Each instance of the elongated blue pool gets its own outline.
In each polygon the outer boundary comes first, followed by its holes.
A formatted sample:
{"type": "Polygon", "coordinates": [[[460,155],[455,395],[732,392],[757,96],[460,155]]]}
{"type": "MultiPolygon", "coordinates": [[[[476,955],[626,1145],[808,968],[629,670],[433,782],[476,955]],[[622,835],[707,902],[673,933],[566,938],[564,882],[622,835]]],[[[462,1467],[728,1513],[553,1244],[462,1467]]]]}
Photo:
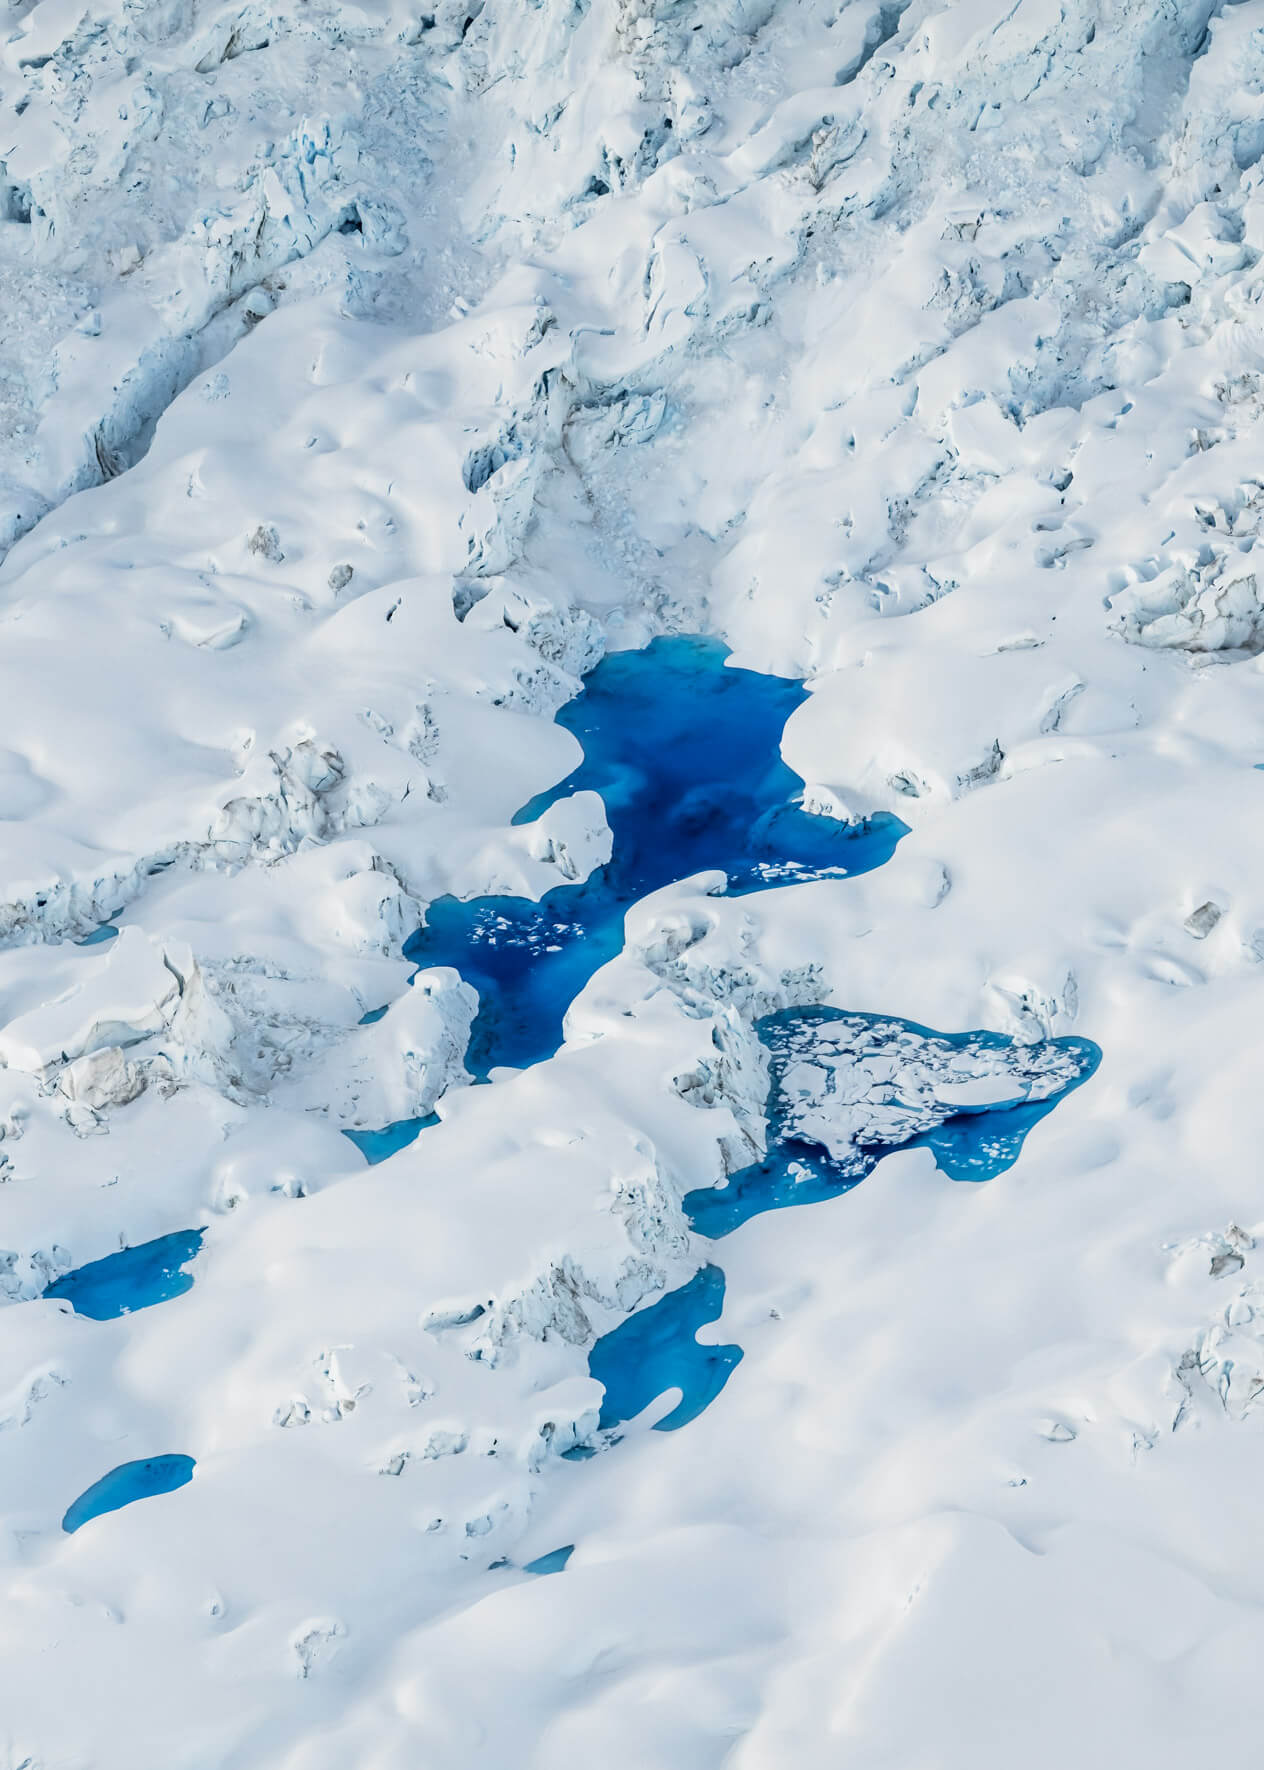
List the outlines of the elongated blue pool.
{"type": "Polygon", "coordinates": [[[63,1515],[62,1529],[72,1534],[97,1517],[123,1508],[143,1499],[175,1491],[192,1480],[195,1464],[193,1458],[178,1454],[168,1454],[124,1463],[111,1470],[76,1499],[63,1515]]]}

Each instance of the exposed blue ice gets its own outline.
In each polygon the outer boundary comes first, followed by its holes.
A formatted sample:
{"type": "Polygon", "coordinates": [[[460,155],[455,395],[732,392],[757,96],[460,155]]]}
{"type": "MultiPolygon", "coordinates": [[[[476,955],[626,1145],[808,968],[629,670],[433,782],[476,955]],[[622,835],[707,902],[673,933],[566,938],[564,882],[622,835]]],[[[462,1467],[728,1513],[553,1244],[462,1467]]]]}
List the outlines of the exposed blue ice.
{"type": "Polygon", "coordinates": [[[523,1571],[536,1575],[546,1575],[558,1573],[564,1570],[574,1551],[574,1544],[568,1544],[553,1550],[525,1564],[523,1571]]]}
{"type": "Polygon", "coordinates": [[[498,1065],[523,1067],[547,1058],[561,1045],[564,1012],[597,969],[622,950],[625,909],[653,890],[703,870],[722,869],[734,894],[810,879],[864,873],[887,861],[907,826],[885,814],[859,826],[804,812],[797,800],[803,785],[780,758],[780,743],[786,720],[807,694],[801,682],[726,667],[724,645],[704,637],[659,638],[643,650],[611,654],[591,672],[580,695],[561,709],[557,720],[581,741],[585,757],[571,775],[521,808],[514,823],[532,822],[558,800],[585,788],[601,794],[613,837],[613,859],[582,884],[558,886],[537,903],[519,898],[438,899],[403,951],[420,966],[453,965],[480,996],[466,1064],[478,1080],[498,1065]]]}
{"type": "Polygon", "coordinates": [[[124,1507],[138,1500],[174,1491],[191,1481],[195,1465],[193,1458],[180,1454],[167,1454],[122,1464],[105,1475],[76,1499],[63,1516],[62,1529],[72,1534],[95,1517],[124,1507]]]}
{"type": "Polygon", "coordinates": [[[354,1143],[371,1165],[386,1159],[412,1143],[421,1131],[439,1122],[438,1115],[433,1113],[425,1116],[401,1120],[375,1130],[344,1129],[343,1134],[354,1143]]]}
{"type": "Polygon", "coordinates": [[[672,1430],[691,1422],[717,1397],[743,1353],[737,1345],[700,1345],[694,1336],[699,1328],[721,1316],[726,1279],[719,1268],[708,1264],[683,1286],[630,1316],[593,1345],[589,1359],[589,1373],[606,1387],[598,1426],[604,1430],[636,1416],[657,1397],[672,1388],[679,1388],[682,1398],[671,1411],[655,1423],[655,1430],[672,1430]]]}
{"type": "Polygon", "coordinates": [[[113,1253],[64,1274],[45,1289],[44,1296],[69,1300],[76,1313],[97,1320],[107,1320],[166,1301],[191,1289],[194,1279],[185,1269],[201,1248],[204,1230],[187,1230],[174,1233],[113,1253]]]}

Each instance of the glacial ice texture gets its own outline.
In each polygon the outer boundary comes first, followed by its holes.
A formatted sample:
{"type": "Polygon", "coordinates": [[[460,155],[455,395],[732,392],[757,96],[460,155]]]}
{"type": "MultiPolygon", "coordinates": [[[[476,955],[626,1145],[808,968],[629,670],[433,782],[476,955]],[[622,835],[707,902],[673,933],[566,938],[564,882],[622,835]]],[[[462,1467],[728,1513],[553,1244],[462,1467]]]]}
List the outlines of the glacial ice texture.
{"type": "Polygon", "coordinates": [[[1251,1763],[1264,1599],[1253,1543],[1264,1380],[1256,1033],[1264,940],[1259,421],[1264,408],[1264,30],[1256,2],[609,0],[407,6],[386,0],[16,0],[0,56],[0,1737],[13,1766],[487,1770],[593,1761],[615,1770],[874,1770],[1251,1763]],[[582,722],[604,682],[695,633],[764,685],[768,714],[727,719],[694,683],[647,691],[645,712],[682,751],[636,804],[582,722]],[[740,843],[682,844],[681,793],[739,780],[758,751],[813,833],[905,828],[877,866],[741,867],[740,843]],[[604,905],[595,933],[496,991],[466,952],[480,903],[523,928],[584,893],[604,905]],[[62,1530],[66,1507],[165,1446],[196,1478],[62,1530]],[[704,781],[690,721],[725,745],[704,781]]]}

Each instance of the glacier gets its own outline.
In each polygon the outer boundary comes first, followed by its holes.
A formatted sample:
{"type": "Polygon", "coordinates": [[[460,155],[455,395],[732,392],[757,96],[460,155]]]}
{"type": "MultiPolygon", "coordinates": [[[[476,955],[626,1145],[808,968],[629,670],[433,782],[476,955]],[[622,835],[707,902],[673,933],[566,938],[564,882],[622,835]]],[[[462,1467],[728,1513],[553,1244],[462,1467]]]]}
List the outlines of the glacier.
{"type": "Polygon", "coordinates": [[[0,52],[0,1755],[2,1770],[413,1770],[600,1762],[611,1770],[964,1769],[1252,1760],[1249,1684],[1264,1631],[1251,1518],[1264,1463],[1264,1311],[1252,1020],[1263,983],[1264,609],[1252,559],[1264,510],[1264,11],[1238,0],[9,0],[0,52]],[[490,909],[525,936],[546,1011],[498,1044],[517,975],[477,954],[490,909]]]}

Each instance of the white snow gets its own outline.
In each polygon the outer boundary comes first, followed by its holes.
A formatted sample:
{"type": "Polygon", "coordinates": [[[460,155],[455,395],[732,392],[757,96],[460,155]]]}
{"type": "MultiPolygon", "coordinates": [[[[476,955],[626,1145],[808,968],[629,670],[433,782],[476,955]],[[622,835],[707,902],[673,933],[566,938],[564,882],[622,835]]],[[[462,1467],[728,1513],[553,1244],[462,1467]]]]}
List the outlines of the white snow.
{"type": "MultiPolygon", "coordinates": [[[[1035,1770],[1254,1761],[1264,1575],[1254,1549],[1264,1458],[1263,1108],[1255,1046],[1264,978],[1264,618],[1253,557],[1264,504],[1264,14],[1258,0],[880,0],[10,0],[0,66],[0,1763],[10,1770],[540,1770],[570,1761],[618,1770],[1035,1770]],[[558,1056],[484,1088],[464,1085],[471,989],[445,969],[410,978],[400,947],[438,895],[543,894],[609,856],[607,809],[586,793],[521,826],[512,815],[580,759],[553,716],[603,652],[690,630],[723,635],[741,666],[809,680],[783,745],[813,807],[844,817],[894,809],[911,832],[877,872],[728,898],[715,874],[668,886],[628,912],[626,947],[573,1002],[558,1056]],[[925,1150],[897,1153],[840,1200],[756,1217],[714,1248],[688,1230],[680,1198],[763,1154],[767,1058],[751,1023],[772,1009],[817,1001],[942,1029],[1093,1038],[1103,1066],[1034,1130],[1016,1167],[980,1187],[948,1181],[925,1150]],[[745,1349],[721,1397],[681,1432],[652,1432],[666,1399],[588,1461],[601,1401],[587,1347],[714,1257],[727,1274],[724,1314],[700,1338],[745,1349]],[[100,1324],[41,1294],[50,1279],[127,1244],[205,1226],[191,1291],[100,1324]],[[196,1458],[191,1484],[63,1534],[64,1508],[111,1467],[162,1452],[196,1458]],[[372,1169],[341,1134],[436,1109],[442,1122],[372,1169]],[[524,1563],[573,1542],[563,1576],[531,1578],[524,1563]]],[[[916,1123],[1005,1095],[985,1062],[951,1084],[914,1049],[829,1101],[814,1063],[808,1101],[841,1150],[885,1113],[916,1123]]]]}

